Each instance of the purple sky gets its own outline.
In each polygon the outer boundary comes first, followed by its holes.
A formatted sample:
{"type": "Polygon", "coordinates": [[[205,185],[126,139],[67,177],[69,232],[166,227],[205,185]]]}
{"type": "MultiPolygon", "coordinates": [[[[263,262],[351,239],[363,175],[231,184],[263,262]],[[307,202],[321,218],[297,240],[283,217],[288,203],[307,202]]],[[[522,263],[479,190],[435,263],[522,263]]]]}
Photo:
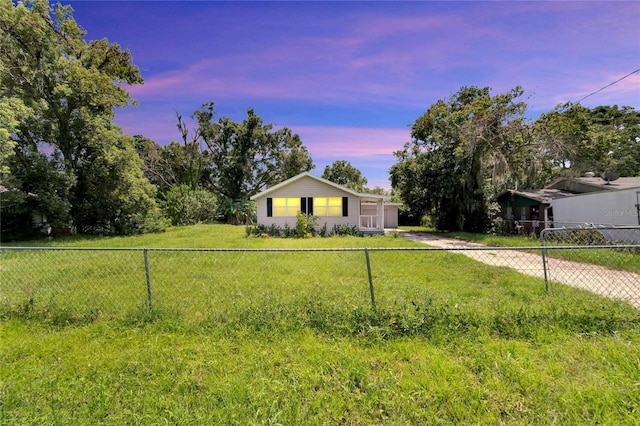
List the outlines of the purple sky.
{"type": "MultiPolygon", "coordinates": [[[[410,139],[410,125],[432,104],[455,93],[463,86],[491,87],[493,94],[503,93],[518,85],[523,86],[532,119],[562,102],[576,101],[640,67],[640,1],[481,2],[284,2],[71,1],[76,21],[88,31],[87,39],[107,38],[131,51],[135,64],[140,67],[145,84],[129,88],[138,106],[117,111],[116,121],[129,134],[141,134],[162,144],[178,139],[175,112],[187,117],[204,102],[215,101],[218,115],[241,121],[250,107],[268,123],[284,126],[299,134],[317,166],[312,173],[321,175],[326,165],[338,160],[349,160],[369,181],[368,186],[389,187],[388,170],[395,161],[393,154],[410,139]]],[[[640,73],[636,73],[582,102],[586,106],[624,104],[640,110],[640,73]]]]}

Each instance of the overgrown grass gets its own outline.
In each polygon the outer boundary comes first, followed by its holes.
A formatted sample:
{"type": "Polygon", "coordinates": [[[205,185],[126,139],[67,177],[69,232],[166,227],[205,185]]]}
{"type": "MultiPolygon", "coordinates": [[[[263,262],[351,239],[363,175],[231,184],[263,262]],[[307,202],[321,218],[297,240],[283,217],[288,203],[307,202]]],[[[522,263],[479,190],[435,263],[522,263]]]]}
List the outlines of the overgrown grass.
{"type": "MultiPolygon", "coordinates": [[[[5,313],[0,329],[0,424],[572,424],[637,424],[640,410],[640,314],[635,308],[563,286],[547,295],[540,280],[478,263],[459,254],[443,252],[370,252],[377,309],[371,307],[362,251],[297,253],[151,252],[155,307],[150,313],[145,307],[144,269],[126,268],[128,252],[106,252],[99,255],[71,257],[71,252],[56,252],[54,260],[29,262],[32,280],[21,284],[44,288],[5,313]],[[97,300],[104,310],[59,309],[70,297],[83,306],[97,300]],[[47,293],[47,282],[65,288],[59,299],[47,293]],[[140,297],[140,305],[118,303],[140,297]],[[90,287],[77,288],[74,281],[90,287]]],[[[99,240],[53,240],[46,244],[115,247],[395,247],[416,245],[402,238],[245,239],[244,228],[225,226],[173,228],[163,234],[99,240]]],[[[2,259],[2,274],[19,265],[29,253],[12,253],[2,259]]],[[[6,279],[1,281],[2,297],[7,297],[6,279]]]]}

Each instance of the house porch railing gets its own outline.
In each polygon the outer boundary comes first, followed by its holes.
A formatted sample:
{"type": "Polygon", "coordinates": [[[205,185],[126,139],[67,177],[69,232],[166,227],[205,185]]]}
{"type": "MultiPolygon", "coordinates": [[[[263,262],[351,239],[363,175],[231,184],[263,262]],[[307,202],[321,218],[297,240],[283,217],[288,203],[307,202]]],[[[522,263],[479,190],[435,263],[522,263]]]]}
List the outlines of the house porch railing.
{"type": "Polygon", "coordinates": [[[360,229],[383,229],[382,225],[382,220],[381,216],[377,215],[360,215],[360,219],[359,223],[360,225],[360,229]]]}
{"type": "Polygon", "coordinates": [[[548,221],[545,226],[545,220],[522,220],[506,219],[505,222],[504,227],[501,231],[514,234],[521,235],[528,235],[532,234],[538,235],[544,229],[552,226],[553,221],[548,221]]]}

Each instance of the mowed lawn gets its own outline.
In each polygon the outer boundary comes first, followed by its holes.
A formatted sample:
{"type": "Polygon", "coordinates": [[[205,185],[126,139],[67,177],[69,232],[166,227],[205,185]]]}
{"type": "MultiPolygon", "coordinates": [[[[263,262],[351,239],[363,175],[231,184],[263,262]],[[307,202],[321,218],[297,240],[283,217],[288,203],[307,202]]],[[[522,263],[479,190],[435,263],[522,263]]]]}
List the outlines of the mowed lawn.
{"type": "Polygon", "coordinates": [[[244,227],[205,225],[170,229],[166,233],[122,238],[76,238],[28,243],[33,246],[122,248],[126,247],[235,248],[251,249],[337,248],[341,251],[287,252],[282,250],[265,252],[149,251],[154,308],[149,312],[143,259],[140,251],[81,252],[77,251],[0,252],[0,424],[557,424],[640,424],[640,310],[575,289],[561,287],[545,294],[543,281],[506,269],[486,266],[458,254],[430,251],[369,251],[376,305],[372,309],[364,250],[350,251],[345,248],[422,247],[399,236],[296,239],[246,238],[244,227]]]}

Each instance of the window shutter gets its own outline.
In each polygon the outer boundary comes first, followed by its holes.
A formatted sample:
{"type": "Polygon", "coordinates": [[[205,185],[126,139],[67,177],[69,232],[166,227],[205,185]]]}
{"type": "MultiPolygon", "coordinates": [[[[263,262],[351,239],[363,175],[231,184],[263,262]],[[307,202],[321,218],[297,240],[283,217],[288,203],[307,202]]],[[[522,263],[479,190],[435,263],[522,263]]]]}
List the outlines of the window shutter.
{"type": "Polygon", "coordinates": [[[344,217],[348,216],[348,197],[343,197],[342,200],[342,216],[344,217]]]}
{"type": "Polygon", "coordinates": [[[301,213],[306,214],[307,214],[307,208],[306,197],[301,197],[300,199],[301,213]]]}
{"type": "Polygon", "coordinates": [[[273,215],[273,203],[272,198],[267,198],[267,217],[272,217],[273,215]]]}
{"type": "Polygon", "coordinates": [[[313,197],[307,197],[307,212],[309,215],[313,215],[313,197]]]}

